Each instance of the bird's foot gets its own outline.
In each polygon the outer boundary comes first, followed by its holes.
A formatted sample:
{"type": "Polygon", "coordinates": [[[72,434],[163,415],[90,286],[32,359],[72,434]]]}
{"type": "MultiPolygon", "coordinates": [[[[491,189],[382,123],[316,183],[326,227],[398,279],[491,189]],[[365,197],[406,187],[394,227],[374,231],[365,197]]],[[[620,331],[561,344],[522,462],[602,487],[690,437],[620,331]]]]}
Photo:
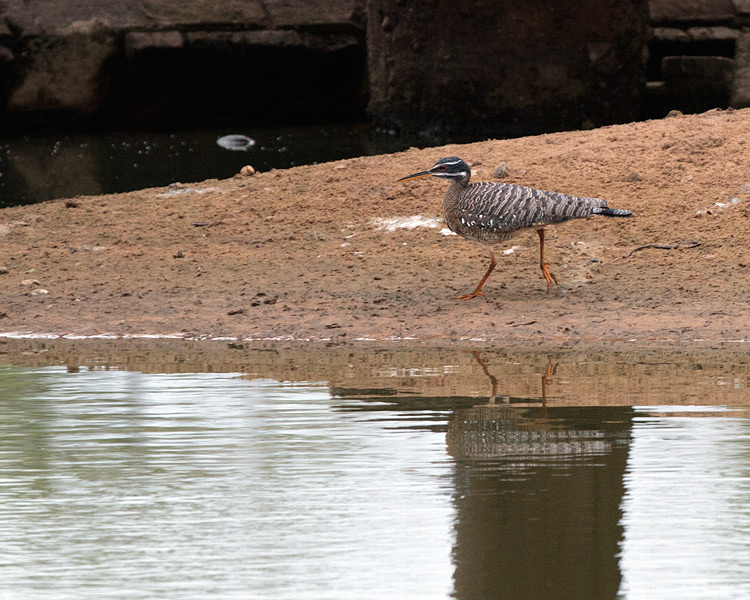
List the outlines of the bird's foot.
{"type": "Polygon", "coordinates": [[[471,299],[477,296],[484,296],[484,293],[478,290],[477,290],[470,294],[462,295],[455,298],[461,300],[466,300],[471,299]]]}
{"type": "Polygon", "coordinates": [[[555,276],[549,269],[550,263],[545,262],[541,264],[541,268],[542,272],[547,284],[547,292],[549,293],[551,289],[551,283],[554,281],[555,284],[559,285],[559,284],[555,276]]]}

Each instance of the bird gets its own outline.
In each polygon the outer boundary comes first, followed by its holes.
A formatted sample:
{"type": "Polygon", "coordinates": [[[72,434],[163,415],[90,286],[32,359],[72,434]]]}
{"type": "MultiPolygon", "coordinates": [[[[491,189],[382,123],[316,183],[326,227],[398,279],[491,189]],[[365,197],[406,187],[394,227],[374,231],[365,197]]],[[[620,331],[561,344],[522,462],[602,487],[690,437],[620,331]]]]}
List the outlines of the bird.
{"type": "Polygon", "coordinates": [[[544,246],[546,227],[569,220],[599,215],[610,217],[629,217],[633,214],[629,210],[609,208],[606,200],[575,196],[562,193],[546,191],[509,183],[485,182],[470,183],[471,173],[469,165],[459,157],[451,156],[440,159],[429,169],[406,176],[397,181],[402,182],[428,176],[451,180],[451,184],[444,195],[443,212],[447,227],[453,232],[469,240],[489,246],[490,263],[486,273],[472,293],[458,296],[459,300],[471,299],[483,294],[482,289],[497,263],[493,250],[494,245],[508,240],[521,230],[534,229],[539,236],[540,252],[540,266],[549,294],[553,280],[557,284],[557,279],[549,269],[550,265],[545,259],[544,246]]]}

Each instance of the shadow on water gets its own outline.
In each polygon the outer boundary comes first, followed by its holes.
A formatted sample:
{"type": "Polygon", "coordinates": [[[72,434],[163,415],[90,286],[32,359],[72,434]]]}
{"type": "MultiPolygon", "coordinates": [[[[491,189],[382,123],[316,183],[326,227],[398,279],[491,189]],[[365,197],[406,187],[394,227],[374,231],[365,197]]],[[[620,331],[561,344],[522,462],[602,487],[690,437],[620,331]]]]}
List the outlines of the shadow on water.
{"type": "Polygon", "coordinates": [[[738,598],[750,592],[750,500],[750,365],[741,351],[639,352],[473,350],[334,347],[253,347],[235,343],[56,341],[9,340],[0,345],[0,362],[18,365],[1,369],[0,495],[3,538],[15,556],[0,572],[29,598],[54,583],[61,599],[114,596],[119,583],[146,595],[219,597],[360,598],[387,597],[521,598],[738,598]],[[23,549],[23,538],[47,552],[42,563],[23,549]],[[65,575],[48,566],[61,557],[58,544],[67,554],[65,575]],[[32,585],[24,573],[37,572],[32,585]]]}

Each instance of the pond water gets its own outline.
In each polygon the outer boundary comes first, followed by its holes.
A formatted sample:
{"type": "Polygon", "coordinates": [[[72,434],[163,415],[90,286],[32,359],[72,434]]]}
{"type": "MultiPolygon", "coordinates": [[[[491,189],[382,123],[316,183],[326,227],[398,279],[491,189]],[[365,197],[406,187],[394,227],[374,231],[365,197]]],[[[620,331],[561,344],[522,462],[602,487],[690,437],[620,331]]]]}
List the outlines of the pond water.
{"type": "Polygon", "coordinates": [[[500,364],[496,355],[441,354],[442,368],[386,355],[360,370],[359,355],[345,357],[341,370],[325,380],[299,379],[325,370],[300,368],[302,361],[246,355],[249,367],[233,372],[144,372],[69,361],[67,366],[0,366],[0,599],[72,598],[268,598],[331,599],[384,598],[539,599],[750,598],[750,390],[746,365],[727,372],[727,366],[685,365],[685,369],[620,362],[615,370],[642,389],[657,389],[656,397],[616,384],[597,399],[587,384],[603,376],[597,365],[574,357],[557,365],[542,356],[500,364]],[[288,377],[267,378],[254,371],[262,360],[284,365],[288,377]]]}
{"type": "Polygon", "coordinates": [[[426,139],[400,136],[378,130],[365,123],[227,129],[154,132],[121,132],[87,133],[41,132],[18,137],[0,138],[0,207],[33,203],[58,198],[123,192],[151,187],[165,186],[175,182],[195,182],[213,178],[224,179],[237,174],[244,165],[252,165],[258,172],[367,155],[396,152],[417,144],[426,145],[426,139]],[[255,143],[245,150],[231,150],[216,142],[225,135],[246,135],[255,143]]]}

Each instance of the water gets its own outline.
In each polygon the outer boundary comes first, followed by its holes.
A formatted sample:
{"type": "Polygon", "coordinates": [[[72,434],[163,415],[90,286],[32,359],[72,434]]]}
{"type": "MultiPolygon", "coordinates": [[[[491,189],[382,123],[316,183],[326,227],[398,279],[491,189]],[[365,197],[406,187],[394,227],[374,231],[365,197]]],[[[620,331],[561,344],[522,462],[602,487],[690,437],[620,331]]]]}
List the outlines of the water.
{"type": "Polygon", "coordinates": [[[629,598],[655,597],[667,599],[704,598],[750,598],[750,455],[750,420],[733,412],[695,407],[677,412],[672,406],[666,410],[655,408],[638,409],[633,427],[633,441],[625,477],[626,492],[623,503],[625,534],[622,547],[623,590],[629,598]]]}
{"type": "MultiPolygon", "coordinates": [[[[328,370],[319,353],[306,353],[313,368],[289,354],[233,352],[247,368],[218,373],[170,373],[112,369],[101,345],[93,361],[69,358],[66,366],[29,366],[37,360],[52,362],[53,349],[25,353],[10,361],[28,366],[0,366],[0,599],[173,598],[363,598],[577,598],[750,598],[750,395],[746,364],[724,364],[614,363],[622,377],[656,391],[663,404],[644,394],[605,392],[596,403],[586,393],[587,380],[608,380],[606,362],[583,362],[578,355],[555,362],[539,355],[503,362],[494,354],[443,353],[441,369],[422,360],[404,364],[399,353],[361,354],[341,350],[342,364],[326,381],[302,378],[328,370]],[[424,393],[454,388],[454,394],[424,393]]],[[[143,346],[130,355],[131,367],[146,365],[143,346]]],[[[190,356],[182,353],[173,370],[191,370],[190,356]]]]}
{"type": "Polygon", "coordinates": [[[58,198],[123,192],[151,187],[165,186],[175,182],[195,182],[213,178],[222,179],[232,177],[245,165],[252,165],[258,172],[360,156],[400,151],[424,140],[397,136],[376,130],[366,124],[334,124],[322,126],[297,126],[164,132],[63,133],[57,132],[32,134],[20,137],[0,139],[0,207],[33,203],[58,198]],[[246,135],[256,143],[245,151],[234,151],[218,146],[217,139],[228,134],[246,135]]]}

